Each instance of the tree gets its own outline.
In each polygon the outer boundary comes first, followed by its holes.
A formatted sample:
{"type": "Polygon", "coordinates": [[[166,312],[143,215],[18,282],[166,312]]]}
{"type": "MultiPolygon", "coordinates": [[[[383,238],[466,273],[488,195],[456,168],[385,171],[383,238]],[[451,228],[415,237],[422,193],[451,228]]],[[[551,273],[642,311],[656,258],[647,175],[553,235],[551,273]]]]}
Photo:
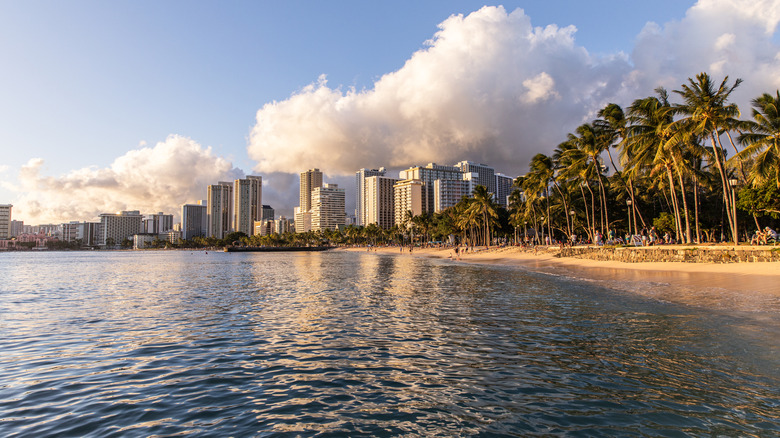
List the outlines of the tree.
{"type": "MultiPolygon", "coordinates": [[[[736,200],[729,190],[729,174],[725,158],[725,152],[720,140],[721,133],[727,133],[738,124],[737,119],[740,113],[736,104],[728,103],[729,96],[741,83],[742,79],[737,79],[733,85],[728,85],[728,75],[717,87],[707,73],[702,72],[697,75],[695,79],[688,78],[688,84],[683,84],[682,89],[673,91],[682,97],[683,103],[675,106],[675,114],[683,116],[677,123],[682,126],[679,131],[682,135],[691,134],[710,139],[712,145],[711,156],[716,165],[721,180],[723,197],[734,243],[738,243],[737,224],[733,208],[736,200]]],[[[680,139],[669,139],[674,142],[680,139]]]]}
{"type": "Polygon", "coordinates": [[[753,111],[752,109],[753,120],[744,124],[746,131],[738,137],[738,142],[746,147],[736,156],[740,159],[745,158],[755,158],[750,175],[756,186],[774,177],[776,188],[780,190],[780,89],[773,95],[766,93],[752,101],[753,111]]]}

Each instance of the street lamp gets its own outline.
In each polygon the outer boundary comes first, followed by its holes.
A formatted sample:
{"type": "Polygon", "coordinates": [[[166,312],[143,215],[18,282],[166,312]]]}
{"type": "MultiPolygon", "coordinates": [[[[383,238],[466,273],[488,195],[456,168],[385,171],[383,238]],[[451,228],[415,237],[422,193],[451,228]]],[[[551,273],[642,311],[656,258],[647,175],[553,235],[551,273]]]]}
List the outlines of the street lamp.
{"type": "Polygon", "coordinates": [[[627,199],[626,202],[628,209],[632,211],[628,212],[628,228],[629,234],[632,234],[631,221],[631,213],[633,213],[632,205],[632,201],[629,199],[627,199]]]}

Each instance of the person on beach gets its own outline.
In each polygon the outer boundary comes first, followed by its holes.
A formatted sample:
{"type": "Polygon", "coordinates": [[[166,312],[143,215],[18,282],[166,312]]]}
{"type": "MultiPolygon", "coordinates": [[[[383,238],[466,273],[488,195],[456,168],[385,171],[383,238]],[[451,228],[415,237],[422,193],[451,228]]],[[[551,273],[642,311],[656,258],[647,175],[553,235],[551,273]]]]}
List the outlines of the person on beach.
{"type": "Polygon", "coordinates": [[[778,241],[778,236],[777,232],[769,227],[767,227],[766,226],[764,236],[765,234],[765,244],[769,242],[769,240],[770,240],[774,241],[771,243],[777,243],[778,241]]]}
{"type": "Polygon", "coordinates": [[[651,246],[654,245],[657,240],[658,236],[656,230],[654,226],[652,226],[650,230],[649,237],[650,244],[651,246]]]}

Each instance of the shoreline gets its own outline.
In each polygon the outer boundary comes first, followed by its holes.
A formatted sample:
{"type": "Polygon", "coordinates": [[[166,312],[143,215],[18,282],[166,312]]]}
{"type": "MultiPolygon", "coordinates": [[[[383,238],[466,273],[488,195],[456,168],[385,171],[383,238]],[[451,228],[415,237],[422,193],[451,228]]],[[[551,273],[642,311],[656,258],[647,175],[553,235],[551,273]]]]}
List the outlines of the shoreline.
{"type": "Polygon", "coordinates": [[[422,258],[441,259],[457,263],[505,266],[544,274],[562,276],[582,281],[592,282],[612,289],[679,304],[748,312],[765,312],[780,313],[780,262],[707,263],[673,262],[636,262],[607,261],[570,257],[557,257],[557,248],[553,251],[541,250],[534,254],[534,250],[517,247],[495,247],[461,255],[460,260],[451,260],[452,248],[415,248],[411,255],[408,251],[400,252],[398,247],[382,247],[367,251],[367,247],[357,248],[340,248],[336,250],[422,258]]]}

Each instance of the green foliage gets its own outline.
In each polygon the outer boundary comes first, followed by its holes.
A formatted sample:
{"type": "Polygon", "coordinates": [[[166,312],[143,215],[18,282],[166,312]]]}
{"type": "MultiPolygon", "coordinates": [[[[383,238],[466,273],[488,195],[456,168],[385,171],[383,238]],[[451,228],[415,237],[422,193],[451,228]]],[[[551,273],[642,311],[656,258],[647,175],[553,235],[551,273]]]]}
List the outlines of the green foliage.
{"type": "Polygon", "coordinates": [[[776,219],[780,217],[780,193],[773,179],[766,179],[763,183],[757,186],[746,186],[741,189],[738,194],[737,207],[742,210],[754,215],[758,217],[769,216],[776,219]]]}
{"type": "Polygon", "coordinates": [[[675,228],[675,220],[673,215],[667,212],[661,212],[658,217],[654,218],[652,222],[658,233],[662,234],[668,232],[671,234],[674,234],[675,228]]]}

